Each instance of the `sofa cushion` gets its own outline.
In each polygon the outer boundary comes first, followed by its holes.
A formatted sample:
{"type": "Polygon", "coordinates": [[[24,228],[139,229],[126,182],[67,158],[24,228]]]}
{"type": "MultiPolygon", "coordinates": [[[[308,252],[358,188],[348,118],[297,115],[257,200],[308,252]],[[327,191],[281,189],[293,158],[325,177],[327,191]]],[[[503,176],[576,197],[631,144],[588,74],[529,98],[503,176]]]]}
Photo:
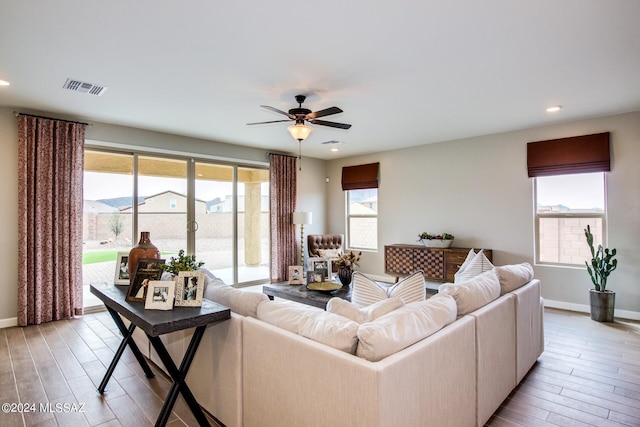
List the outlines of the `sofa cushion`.
{"type": "Polygon", "coordinates": [[[500,296],[500,284],[496,272],[492,269],[481,274],[465,282],[454,284],[447,283],[439,286],[439,293],[450,295],[455,299],[459,316],[467,314],[483,306],[496,299],[500,296]]]}
{"type": "Polygon", "coordinates": [[[493,264],[488,259],[484,253],[484,250],[480,250],[476,255],[473,249],[471,249],[464,262],[454,276],[454,283],[459,283],[467,281],[476,276],[486,271],[493,269],[493,264]]]}
{"type": "Polygon", "coordinates": [[[501,295],[519,288],[533,279],[534,275],[533,267],[527,262],[519,264],[500,266],[495,267],[496,272],[499,279],[501,290],[501,295]]]}
{"type": "Polygon", "coordinates": [[[276,301],[266,300],[258,305],[257,310],[257,319],[297,334],[300,326],[303,323],[309,318],[320,316],[324,311],[319,308],[287,301],[276,301]]]}
{"type": "Polygon", "coordinates": [[[453,297],[444,294],[435,296],[427,300],[409,303],[373,321],[360,325],[357,336],[359,340],[356,355],[371,361],[378,361],[411,345],[431,335],[456,320],[456,303],[453,297]]]}
{"type": "Polygon", "coordinates": [[[424,301],[426,297],[424,278],[423,272],[420,270],[404,278],[397,283],[392,285],[381,285],[370,279],[360,272],[354,272],[353,279],[351,301],[362,308],[373,304],[379,301],[393,297],[401,298],[405,304],[417,301],[424,301]]]}
{"type": "Polygon", "coordinates": [[[320,315],[316,316],[308,317],[300,323],[297,334],[334,348],[351,354],[355,354],[357,343],[357,333],[359,324],[342,316],[336,314],[323,311],[320,315]]]}
{"type": "Polygon", "coordinates": [[[343,316],[358,323],[363,323],[372,321],[382,316],[405,305],[401,298],[395,297],[381,300],[369,306],[361,308],[355,304],[338,297],[334,297],[327,302],[326,311],[343,316]]]}
{"type": "Polygon", "coordinates": [[[214,282],[205,289],[203,297],[210,300],[218,303],[227,307],[232,311],[243,316],[247,316],[256,317],[257,308],[260,303],[268,299],[266,295],[262,293],[238,289],[226,284],[218,284],[214,282]]]}

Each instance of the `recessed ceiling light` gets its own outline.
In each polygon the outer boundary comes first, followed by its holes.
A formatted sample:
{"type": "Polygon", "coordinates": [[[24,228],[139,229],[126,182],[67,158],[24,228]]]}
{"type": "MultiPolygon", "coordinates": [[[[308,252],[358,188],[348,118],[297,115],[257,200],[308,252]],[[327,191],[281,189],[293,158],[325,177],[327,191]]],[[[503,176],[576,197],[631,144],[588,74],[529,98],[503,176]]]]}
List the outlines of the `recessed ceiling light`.
{"type": "Polygon", "coordinates": [[[339,151],[339,147],[334,147],[330,149],[330,151],[335,152],[339,151]]]}
{"type": "Polygon", "coordinates": [[[9,86],[10,84],[10,82],[4,80],[0,80],[0,86],[9,86]]]}
{"type": "Polygon", "coordinates": [[[546,112],[553,113],[551,112],[556,112],[560,110],[561,110],[562,106],[558,105],[555,105],[555,106],[548,107],[546,110],[546,112]]]}

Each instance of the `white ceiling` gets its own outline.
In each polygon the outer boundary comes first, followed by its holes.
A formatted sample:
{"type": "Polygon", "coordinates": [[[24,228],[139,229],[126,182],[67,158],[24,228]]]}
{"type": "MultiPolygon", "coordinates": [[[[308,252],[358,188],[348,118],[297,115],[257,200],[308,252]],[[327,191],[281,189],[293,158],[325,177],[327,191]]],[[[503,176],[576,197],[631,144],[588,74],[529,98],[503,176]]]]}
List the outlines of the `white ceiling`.
{"type": "Polygon", "coordinates": [[[464,0],[378,1],[328,0],[314,3],[277,0],[100,1],[62,0],[11,0],[0,3],[0,79],[8,80],[12,86],[0,88],[0,106],[41,111],[84,120],[105,122],[275,150],[297,152],[297,142],[287,134],[288,122],[248,127],[245,123],[282,119],[280,115],[259,107],[262,103],[283,110],[295,107],[294,94],[310,94],[306,107],[314,111],[336,105],[345,111],[323,119],[353,124],[349,131],[318,126],[303,144],[303,155],[327,159],[537,126],[551,123],[640,110],[640,0],[464,0]],[[67,77],[106,86],[108,90],[99,97],[62,90],[67,77]],[[342,140],[341,151],[333,154],[321,141],[342,140]],[[564,106],[560,113],[546,114],[545,108],[556,103],[564,106]]]}

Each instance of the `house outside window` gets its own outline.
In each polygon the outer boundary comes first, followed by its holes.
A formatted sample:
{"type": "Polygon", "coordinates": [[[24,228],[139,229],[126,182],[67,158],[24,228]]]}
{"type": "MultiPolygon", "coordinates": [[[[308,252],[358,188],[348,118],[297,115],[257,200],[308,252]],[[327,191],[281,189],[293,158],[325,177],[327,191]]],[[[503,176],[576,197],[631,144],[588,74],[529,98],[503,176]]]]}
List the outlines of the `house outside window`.
{"type": "Polygon", "coordinates": [[[603,244],[606,240],[606,176],[604,172],[562,175],[538,177],[534,178],[536,245],[536,262],[542,264],[550,264],[572,266],[584,266],[584,261],[592,259],[583,230],[589,225],[594,236],[594,245],[603,244]]]}
{"type": "Polygon", "coordinates": [[[170,199],[169,204],[170,209],[176,209],[177,207],[177,200],[175,199],[170,199]]]}
{"type": "Polygon", "coordinates": [[[378,191],[376,187],[372,189],[356,190],[350,190],[346,191],[347,220],[347,241],[349,249],[368,250],[377,250],[378,246],[377,232],[378,212],[378,191]]]}

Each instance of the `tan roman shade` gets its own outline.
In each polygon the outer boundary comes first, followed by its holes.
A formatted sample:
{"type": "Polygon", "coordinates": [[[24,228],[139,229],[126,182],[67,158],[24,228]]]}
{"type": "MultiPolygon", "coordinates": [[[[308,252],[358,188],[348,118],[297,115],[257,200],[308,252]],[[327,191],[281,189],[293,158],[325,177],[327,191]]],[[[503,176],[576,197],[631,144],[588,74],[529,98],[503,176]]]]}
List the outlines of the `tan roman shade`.
{"type": "Polygon", "coordinates": [[[610,171],[610,153],[609,148],[610,132],[535,142],[528,142],[527,147],[527,164],[529,177],[546,176],[581,173],[600,172],[610,171]]]}
{"type": "Polygon", "coordinates": [[[378,188],[378,175],[379,163],[368,164],[355,166],[343,167],[342,172],[342,186],[343,190],[350,190],[363,189],[378,188]]]}

